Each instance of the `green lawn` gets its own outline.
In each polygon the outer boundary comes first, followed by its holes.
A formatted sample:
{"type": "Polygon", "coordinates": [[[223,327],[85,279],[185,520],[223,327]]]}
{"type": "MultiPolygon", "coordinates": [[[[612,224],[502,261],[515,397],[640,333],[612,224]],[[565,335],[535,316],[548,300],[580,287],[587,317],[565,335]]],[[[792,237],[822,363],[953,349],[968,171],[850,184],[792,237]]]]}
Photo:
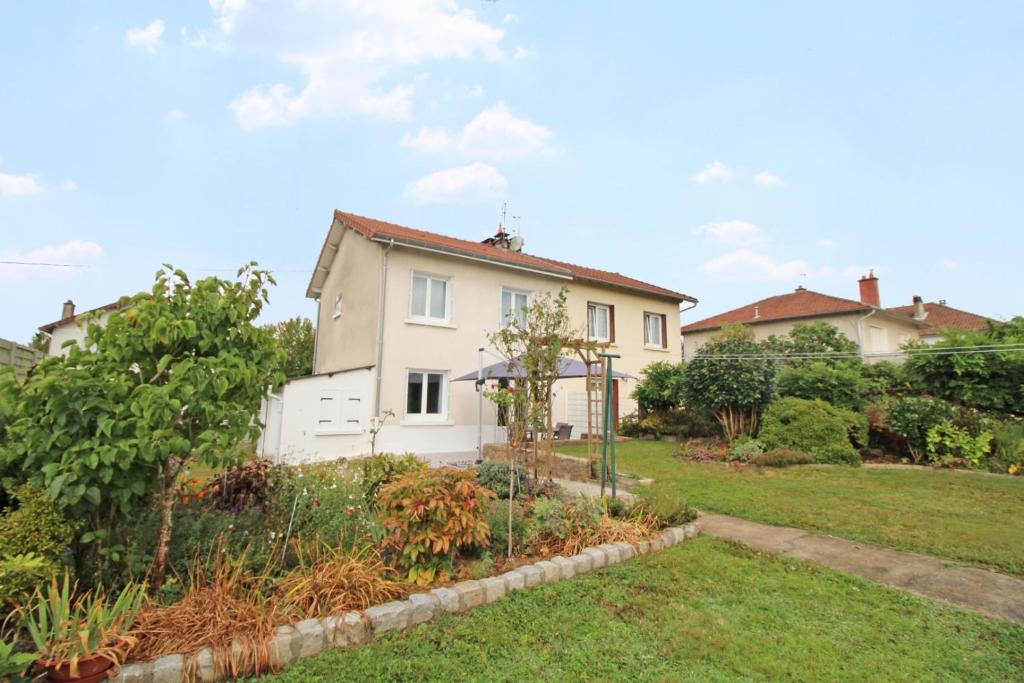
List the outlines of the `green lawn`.
{"type": "MultiPolygon", "coordinates": [[[[894,470],[832,466],[805,466],[782,469],[758,468],[734,469],[715,464],[690,463],[671,456],[678,446],[668,442],[633,441],[617,444],[619,471],[656,479],[653,487],[661,494],[677,496],[699,508],[777,525],[790,526],[927,554],[1024,577],[1024,480],[967,474],[941,470],[894,470]]],[[[585,445],[559,449],[567,454],[586,455],[585,445]]]]}
{"type": "Polygon", "coordinates": [[[984,618],[818,567],[761,554],[709,538],[699,538],[667,551],[545,587],[522,591],[465,615],[447,616],[403,634],[387,634],[371,646],[333,651],[295,665],[265,681],[466,680],[655,680],[714,681],[744,679],[895,681],[953,680],[1002,681],[1024,679],[1024,628],[984,618]]]}

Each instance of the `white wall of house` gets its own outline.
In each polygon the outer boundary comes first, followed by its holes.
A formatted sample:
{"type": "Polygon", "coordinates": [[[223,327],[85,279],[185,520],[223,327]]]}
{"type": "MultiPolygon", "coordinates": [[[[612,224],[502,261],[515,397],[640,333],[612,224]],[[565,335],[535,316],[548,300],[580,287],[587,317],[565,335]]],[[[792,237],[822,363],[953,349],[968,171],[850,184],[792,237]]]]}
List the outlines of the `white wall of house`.
{"type": "Polygon", "coordinates": [[[82,323],[79,318],[73,318],[56,326],[51,334],[47,351],[47,355],[61,355],[66,356],[68,352],[67,348],[63,348],[63,344],[69,340],[73,340],[81,346],[84,342],[86,334],[87,324],[97,324],[104,327],[111,313],[105,311],[90,320],[90,323],[82,323]]]}

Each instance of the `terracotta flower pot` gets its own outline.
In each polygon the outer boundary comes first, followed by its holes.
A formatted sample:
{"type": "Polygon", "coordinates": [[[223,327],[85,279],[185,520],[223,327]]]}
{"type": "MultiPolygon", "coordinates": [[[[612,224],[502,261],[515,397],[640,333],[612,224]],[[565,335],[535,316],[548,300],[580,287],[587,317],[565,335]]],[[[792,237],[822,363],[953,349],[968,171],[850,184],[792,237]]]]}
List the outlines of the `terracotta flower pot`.
{"type": "Polygon", "coordinates": [[[56,683],[97,683],[107,678],[107,673],[115,664],[110,658],[99,655],[93,655],[78,660],[78,676],[73,676],[71,672],[71,665],[70,661],[48,662],[40,662],[41,666],[48,672],[46,680],[56,683]]]}
{"type": "Polygon", "coordinates": [[[72,676],[70,661],[64,660],[57,661],[49,660],[42,660],[37,663],[47,672],[46,680],[55,683],[97,683],[108,678],[110,671],[115,665],[115,656],[118,661],[122,661],[131,644],[129,641],[121,641],[114,648],[108,649],[104,654],[95,654],[79,659],[77,668],[78,676],[72,676]]]}

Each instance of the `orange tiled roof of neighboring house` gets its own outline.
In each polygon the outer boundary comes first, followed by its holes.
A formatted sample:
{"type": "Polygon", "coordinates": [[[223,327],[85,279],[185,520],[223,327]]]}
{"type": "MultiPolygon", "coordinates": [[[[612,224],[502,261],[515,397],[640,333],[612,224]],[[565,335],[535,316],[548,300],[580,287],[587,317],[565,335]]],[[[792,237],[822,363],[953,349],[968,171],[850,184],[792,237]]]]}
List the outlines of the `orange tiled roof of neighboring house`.
{"type": "MultiPolygon", "coordinates": [[[[923,304],[926,314],[922,321],[927,324],[927,328],[919,330],[919,336],[931,336],[939,334],[943,330],[984,330],[992,319],[986,317],[951,307],[939,302],[927,302],[923,304]]],[[[910,305],[887,308],[886,310],[892,313],[913,317],[915,312],[915,306],[910,305]]]]}
{"type": "Polygon", "coordinates": [[[727,324],[751,324],[790,319],[811,317],[864,310],[871,310],[871,306],[858,301],[824,294],[799,287],[796,291],[771,297],[682,326],[681,331],[683,333],[716,329],[727,324]]]}
{"type": "Polygon", "coordinates": [[[489,244],[456,238],[422,230],[411,228],[336,210],[335,218],[342,223],[349,226],[369,239],[393,239],[397,242],[431,248],[450,253],[478,258],[485,260],[522,266],[561,276],[638,291],[678,301],[697,301],[691,296],[616,273],[572,264],[497,247],[489,244]]]}

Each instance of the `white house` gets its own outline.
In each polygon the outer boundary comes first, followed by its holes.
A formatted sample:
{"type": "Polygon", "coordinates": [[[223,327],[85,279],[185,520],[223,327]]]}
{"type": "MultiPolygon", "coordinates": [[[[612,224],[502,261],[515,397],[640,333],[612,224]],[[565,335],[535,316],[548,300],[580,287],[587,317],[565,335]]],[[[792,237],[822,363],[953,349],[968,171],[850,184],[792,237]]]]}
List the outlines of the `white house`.
{"type": "MultiPolygon", "coordinates": [[[[292,462],[335,458],[369,452],[372,420],[385,418],[377,436],[377,451],[414,452],[437,461],[475,458],[479,434],[480,403],[474,382],[454,382],[454,378],[477,369],[490,332],[495,331],[537,294],[567,288],[570,314],[575,326],[619,355],[614,367],[635,377],[652,361],[680,359],[679,312],[682,302],[696,303],[691,296],[618,274],[531,255],[521,251],[522,240],[501,233],[483,242],[463,240],[336,211],[306,292],[318,304],[313,376],[290,380],[265,406],[266,433],[259,446],[263,453],[292,462]]],[[[588,422],[585,379],[559,380],[554,395],[555,420],[574,424],[573,436],[579,436],[588,422]]],[[[614,387],[615,416],[625,415],[637,409],[629,387],[614,387]]],[[[483,415],[485,441],[502,440],[495,410],[486,405],[483,415]]],[[[499,360],[485,351],[485,364],[499,360]]]]}

